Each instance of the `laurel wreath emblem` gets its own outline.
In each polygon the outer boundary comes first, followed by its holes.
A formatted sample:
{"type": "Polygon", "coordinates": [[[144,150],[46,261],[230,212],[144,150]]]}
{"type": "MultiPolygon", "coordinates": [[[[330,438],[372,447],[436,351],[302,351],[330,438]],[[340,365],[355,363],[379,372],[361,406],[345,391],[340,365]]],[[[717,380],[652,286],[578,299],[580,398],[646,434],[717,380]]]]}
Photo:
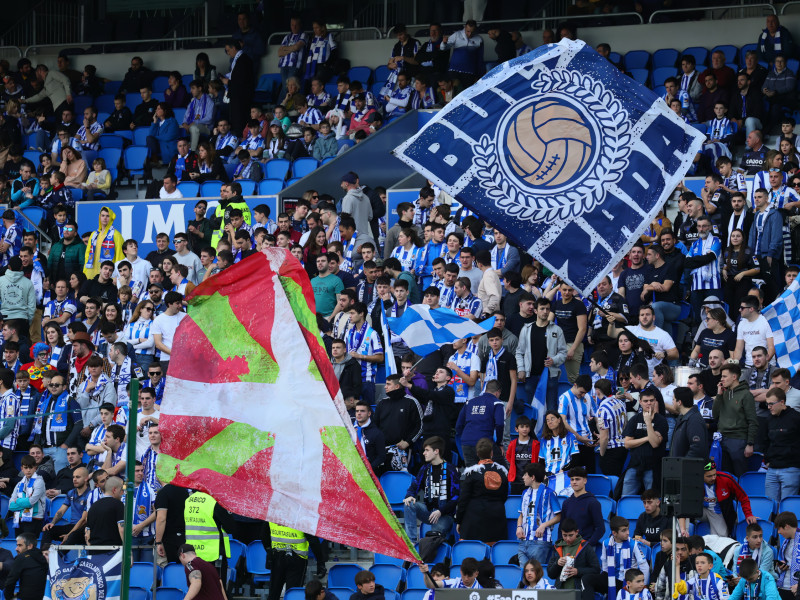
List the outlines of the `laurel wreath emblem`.
{"type": "Polygon", "coordinates": [[[631,136],[630,131],[631,125],[628,114],[619,101],[598,80],[576,72],[560,69],[541,73],[540,78],[530,84],[537,96],[558,92],[582,104],[596,120],[602,132],[602,141],[594,167],[571,189],[556,193],[533,193],[518,186],[501,165],[497,145],[488,134],[483,134],[473,149],[473,171],[479,184],[496,206],[510,216],[535,223],[574,219],[591,210],[604,199],[606,186],[619,181],[628,165],[631,136]]]}

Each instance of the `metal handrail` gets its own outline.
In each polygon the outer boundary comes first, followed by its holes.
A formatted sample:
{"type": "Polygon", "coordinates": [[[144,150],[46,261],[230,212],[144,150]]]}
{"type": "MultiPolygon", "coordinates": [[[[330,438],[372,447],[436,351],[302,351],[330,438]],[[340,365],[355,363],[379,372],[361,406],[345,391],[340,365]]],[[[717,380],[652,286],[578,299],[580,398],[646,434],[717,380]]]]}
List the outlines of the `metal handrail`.
{"type": "Polygon", "coordinates": [[[41,237],[43,237],[45,242],[51,244],[54,242],[45,231],[41,230],[38,223],[34,223],[21,209],[15,208],[14,211],[21,216],[38,232],[41,237]]]}
{"type": "Polygon", "coordinates": [[[782,7],[781,6],[780,16],[784,15],[785,12],[787,7],[792,6],[800,6],[800,1],[796,0],[791,0],[785,3],[784,3],[782,7]]]}
{"type": "Polygon", "coordinates": [[[9,45],[5,46],[0,46],[0,52],[7,49],[16,49],[17,53],[20,58],[23,57],[23,53],[21,49],[17,46],[12,45],[9,45]]]}
{"type": "MultiPolygon", "coordinates": [[[[541,17],[529,18],[521,18],[501,20],[494,20],[490,22],[499,24],[510,23],[543,23],[555,21],[562,22],[572,20],[583,20],[601,18],[635,17],[639,19],[639,24],[644,24],[644,20],[640,13],[634,12],[623,12],[619,13],[614,13],[591,15],[580,15],[541,17]]],[[[411,30],[421,28],[428,27],[430,23],[406,25],[407,30],[411,30]]],[[[453,26],[464,27],[464,21],[454,22],[442,23],[442,27],[451,27],[453,26]]],[[[394,30],[394,26],[387,31],[386,38],[391,37],[394,30]]]]}
{"type": "Polygon", "coordinates": [[[650,24],[654,23],[653,19],[657,14],[678,13],[694,12],[703,11],[711,11],[721,9],[729,10],[736,9],[769,8],[774,16],[778,14],[775,8],[772,4],[764,3],[758,3],[756,4],[738,4],[715,6],[692,8],[663,9],[655,11],[651,14],[648,23],[650,24]]]}
{"type": "Polygon", "coordinates": [[[230,37],[223,35],[217,36],[195,36],[164,38],[159,38],[128,40],[121,40],[102,42],[88,42],[69,44],[44,44],[28,46],[25,50],[23,56],[27,57],[29,52],[33,49],[52,48],[59,48],[59,49],[80,47],[85,48],[95,46],[114,46],[135,44],[158,43],[163,43],[168,42],[174,44],[174,49],[177,49],[177,42],[188,41],[213,41],[230,37]]]}
{"type": "MultiPolygon", "coordinates": [[[[375,32],[377,35],[375,39],[383,39],[383,33],[377,27],[362,27],[360,28],[352,28],[330,29],[327,31],[334,34],[342,32],[371,31],[375,32]]],[[[267,39],[267,46],[271,45],[271,40],[275,37],[280,37],[281,39],[286,35],[292,32],[289,31],[284,31],[280,32],[273,32],[267,39]]]]}

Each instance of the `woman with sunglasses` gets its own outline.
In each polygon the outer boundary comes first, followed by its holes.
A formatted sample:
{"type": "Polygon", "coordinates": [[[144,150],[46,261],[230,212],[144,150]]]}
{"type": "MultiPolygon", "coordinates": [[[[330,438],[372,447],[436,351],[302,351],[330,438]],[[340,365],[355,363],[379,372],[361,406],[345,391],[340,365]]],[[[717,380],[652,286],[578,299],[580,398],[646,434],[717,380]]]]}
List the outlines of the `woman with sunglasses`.
{"type": "Polygon", "coordinates": [[[155,345],[154,338],[151,333],[151,328],[154,316],[154,303],[150,300],[144,300],[137,305],[131,318],[131,322],[125,327],[122,340],[133,345],[135,353],[135,360],[144,372],[148,372],[155,357],[155,345]]]}

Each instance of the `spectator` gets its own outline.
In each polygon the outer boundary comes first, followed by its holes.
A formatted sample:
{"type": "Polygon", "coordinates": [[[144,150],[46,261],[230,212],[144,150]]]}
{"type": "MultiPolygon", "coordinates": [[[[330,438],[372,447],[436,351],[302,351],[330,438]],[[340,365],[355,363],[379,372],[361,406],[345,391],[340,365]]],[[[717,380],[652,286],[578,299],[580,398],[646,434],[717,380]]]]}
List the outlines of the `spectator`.
{"type": "Polygon", "coordinates": [[[142,101],[134,110],[132,121],[129,126],[132,131],[137,127],[149,127],[154,121],[155,112],[160,103],[152,96],[152,91],[149,83],[144,85],[138,90],[140,94],[142,101]]]}
{"type": "Polygon", "coordinates": [[[23,476],[20,482],[15,486],[10,498],[9,511],[13,513],[15,532],[17,536],[21,534],[29,533],[38,538],[44,523],[45,511],[45,491],[46,487],[43,478],[36,473],[37,469],[36,461],[33,456],[26,455],[21,458],[21,471],[23,476]]]}
{"type": "Polygon", "coordinates": [[[413,448],[416,442],[421,436],[423,412],[419,402],[412,396],[407,393],[405,388],[400,383],[400,376],[396,374],[387,376],[385,388],[386,396],[376,407],[375,416],[375,422],[384,434],[387,447],[387,459],[386,468],[393,470],[400,470],[407,465],[411,457],[413,448]]]}
{"type": "Polygon", "coordinates": [[[420,46],[415,58],[420,67],[422,73],[432,78],[437,76],[446,72],[448,64],[449,55],[449,51],[446,46],[442,48],[443,41],[442,32],[442,27],[440,23],[431,23],[429,30],[429,40],[420,46]]]}
{"type": "Polygon", "coordinates": [[[314,144],[312,155],[316,160],[321,161],[327,158],[336,156],[338,149],[338,145],[335,134],[331,130],[331,125],[327,120],[323,120],[320,124],[320,130],[317,138],[314,144]]]}
{"type": "Polygon", "coordinates": [[[291,77],[296,78],[301,75],[300,70],[303,63],[304,52],[308,42],[308,36],[302,29],[302,23],[299,16],[293,16],[290,20],[290,31],[283,39],[278,49],[278,55],[279,59],[278,64],[280,70],[282,82],[282,86],[278,98],[285,98],[287,91],[287,80],[291,77]]]}
{"type": "Polygon", "coordinates": [[[763,77],[759,71],[748,72],[749,64],[738,73],[736,80],[736,90],[732,93],[729,107],[728,116],[737,126],[739,130],[735,139],[740,143],[744,140],[745,135],[749,136],[753,131],[762,130],[766,122],[764,110],[763,96],[761,90],[766,78],[766,69],[758,64],[757,60],[750,58],[751,53],[756,54],[752,51],[748,51],[746,61],[753,62],[758,69],[763,71],[763,77]]]}
{"type": "Polygon", "coordinates": [[[762,88],[762,92],[770,104],[770,127],[775,128],[783,117],[783,108],[793,109],[798,105],[795,90],[796,82],[795,74],[786,66],[786,55],[782,53],[777,53],[774,58],[774,65],[768,74],[762,88]]]}
{"type": "MultiPolygon", "coordinates": [[[[446,588],[452,589],[463,588],[471,589],[482,588],[477,579],[479,572],[479,568],[478,561],[471,557],[466,557],[460,566],[460,572],[461,576],[456,578],[448,578],[440,579],[435,576],[425,578],[425,586],[431,589],[446,588]]],[[[421,573],[428,573],[430,569],[426,562],[419,566],[421,573]]]]}
{"type": "Polygon", "coordinates": [[[71,86],[68,77],[61,73],[56,71],[50,71],[46,65],[41,64],[36,67],[36,79],[44,84],[41,91],[25,98],[24,100],[20,100],[20,104],[34,104],[47,99],[50,102],[43,104],[45,114],[48,116],[54,114],[59,115],[73,102],[71,86]]]}
{"type": "Polygon", "coordinates": [[[671,527],[672,519],[661,512],[661,500],[657,492],[651,488],[643,492],[641,496],[644,507],[644,512],[640,514],[637,519],[634,532],[634,536],[637,541],[648,546],[653,547],[659,543],[663,532],[671,527]]]}
{"type": "Polygon", "coordinates": [[[232,59],[230,70],[226,75],[219,78],[228,88],[227,95],[229,99],[229,120],[231,128],[234,132],[242,131],[248,119],[250,106],[255,88],[254,64],[252,58],[240,47],[240,42],[234,39],[225,41],[225,52],[232,59]]]}
{"type": "Polygon", "coordinates": [[[520,514],[517,520],[516,536],[519,540],[518,558],[521,565],[525,561],[534,560],[546,563],[551,553],[553,537],[553,528],[561,519],[561,510],[556,499],[555,493],[544,483],[545,473],[543,465],[539,463],[525,465],[523,476],[525,491],[522,496],[520,514]]]}
{"type": "Polygon", "coordinates": [[[759,523],[755,522],[747,525],[745,539],[742,543],[737,553],[733,571],[734,576],[731,581],[731,586],[734,587],[738,584],[739,578],[739,569],[742,561],[749,558],[757,563],[760,569],[775,576],[774,556],[772,548],[764,538],[763,529],[759,523]]]}
{"type": "Polygon", "coordinates": [[[358,443],[362,446],[364,453],[372,468],[373,472],[378,473],[386,458],[386,446],[383,433],[376,424],[372,422],[372,410],[368,401],[360,400],[356,403],[355,412],[355,426],[358,443]]]}
{"type": "Polygon", "coordinates": [[[711,73],[716,77],[719,86],[729,94],[731,94],[736,86],[736,74],[733,69],[725,64],[725,55],[721,50],[716,50],[711,53],[711,66],[706,69],[700,76],[700,81],[705,81],[705,76],[711,73]]]}
{"type": "Polygon", "coordinates": [[[16,536],[16,556],[13,564],[5,579],[4,595],[8,598],[16,598],[20,600],[38,600],[45,596],[45,589],[48,579],[48,562],[40,550],[35,547],[37,539],[35,534],[29,533],[23,533],[16,536]],[[19,583],[19,592],[15,591],[19,583]]]}
{"type": "Polygon", "coordinates": [[[601,563],[601,573],[587,573],[581,577],[582,591],[582,600],[593,600],[596,590],[600,593],[607,592],[609,598],[616,596],[617,590],[624,591],[627,570],[636,569],[642,573],[646,582],[649,577],[649,567],[645,552],[637,540],[631,541],[628,520],[622,517],[615,516],[610,518],[611,535],[604,545],[601,563]]]}
{"type": "MultiPolygon", "coordinates": [[[[776,600],[785,597],[778,592],[786,590],[788,597],[791,590],[792,585],[788,588],[781,587],[779,590],[776,584],[776,579],[767,571],[761,570],[758,563],[752,559],[743,559],[739,567],[740,577],[739,581],[735,588],[731,593],[730,600],[741,600],[746,597],[761,600],[776,600]]],[[[779,575],[779,580],[782,579],[779,575]]]]}
{"type": "Polygon", "coordinates": [[[171,356],[172,346],[175,333],[179,324],[187,315],[181,311],[182,307],[183,296],[179,293],[170,291],[166,295],[164,301],[166,305],[166,311],[155,318],[152,328],[152,332],[156,349],[161,351],[160,361],[163,372],[166,372],[171,356]]]}
{"type": "Polygon", "coordinates": [[[639,401],[642,411],[629,420],[624,431],[624,445],[629,451],[630,459],[623,480],[622,495],[638,494],[641,490],[653,489],[654,481],[661,481],[657,475],[661,457],[663,457],[668,435],[668,425],[665,417],[658,412],[656,396],[657,392],[654,387],[649,387],[639,392],[639,401]]]}
{"type": "Polygon", "coordinates": [[[153,76],[152,72],[147,68],[143,66],[143,58],[136,56],[131,59],[131,65],[127,72],[119,89],[117,94],[135,93],[145,88],[149,89],[153,76]]]}
{"type": "Polygon", "coordinates": [[[736,348],[732,357],[738,362],[743,360],[746,367],[752,367],[752,352],[758,346],[767,348],[767,359],[771,361],[775,351],[771,328],[765,318],[759,313],[759,300],[751,296],[747,296],[741,300],[739,310],[742,317],[737,326],[737,339],[736,348]]]}
{"type": "Polygon", "coordinates": [[[504,505],[508,495],[508,487],[507,470],[502,465],[492,461],[493,445],[490,439],[482,438],[475,444],[475,450],[478,460],[478,464],[466,469],[462,480],[455,520],[457,524],[457,530],[464,539],[473,539],[489,543],[505,539],[507,535],[504,505]]]}
{"type": "Polygon", "coordinates": [[[730,472],[734,473],[737,477],[747,471],[747,460],[752,454],[758,427],[753,396],[745,382],[740,382],[741,368],[736,364],[727,364],[722,367],[722,373],[717,395],[714,400],[712,411],[713,418],[717,420],[718,430],[722,435],[723,465],[727,465],[730,472]]]}
{"type": "Polygon", "coordinates": [[[440,49],[453,50],[450,59],[448,75],[459,79],[462,84],[468,86],[475,82],[485,72],[483,39],[477,33],[477,26],[476,19],[466,19],[464,28],[448,36],[444,36],[440,49]]]}
{"type": "Polygon", "coordinates": [[[477,449],[476,443],[482,439],[494,440],[495,447],[502,443],[503,433],[505,406],[500,399],[501,390],[500,385],[495,379],[486,383],[484,393],[468,400],[459,413],[456,425],[456,435],[461,441],[465,464],[468,468],[478,463],[477,449]]]}
{"type": "Polygon", "coordinates": [[[423,442],[423,456],[425,463],[407,490],[404,502],[404,521],[406,533],[413,545],[419,540],[417,521],[430,523],[433,530],[445,535],[452,529],[456,507],[459,501],[459,474],[455,467],[443,460],[442,455],[445,449],[445,441],[440,437],[430,437],[423,442]],[[422,501],[416,501],[420,491],[422,495],[422,501]]]}
{"type": "Polygon", "coordinates": [[[778,55],[789,56],[794,56],[794,45],[792,36],[788,29],[780,24],[779,20],[777,15],[769,15],[766,19],[766,27],[762,32],[758,40],[758,47],[760,59],[770,64],[773,63],[778,55]]]}
{"type": "Polygon", "coordinates": [[[205,93],[205,84],[202,80],[196,79],[190,83],[191,100],[188,104],[181,127],[189,133],[191,139],[190,146],[192,151],[196,151],[200,140],[200,135],[209,135],[210,131],[213,126],[215,116],[213,102],[209,96],[205,93]]]}
{"type": "Polygon", "coordinates": [[[175,156],[177,150],[176,143],[179,127],[172,108],[162,101],[156,106],[146,141],[150,154],[149,161],[156,166],[160,166],[164,160],[168,162],[175,156]]]}
{"type": "Polygon", "coordinates": [[[64,185],[73,188],[81,188],[86,181],[88,176],[88,168],[86,162],[79,151],[70,146],[62,148],[60,171],[65,174],[65,178],[64,185]]]}
{"type": "Polygon", "coordinates": [[[786,406],[786,394],[780,387],[767,390],[765,404],[770,414],[767,420],[767,438],[764,450],[764,461],[768,466],[765,491],[767,496],[780,501],[788,496],[800,494],[800,413],[786,406]]]}
{"type": "Polygon", "coordinates": [[[562,508],[562,519],[560,525],[561,539],[555,543],[555,552],[551,556],[548,566],[548,576],[552,579],[556,579],[556,589],[580,589],[582,578],[587,575],[600,574],[600,564],[590,542],[579,533],[579,527],[576,521],[565,515],[562,508]]]}
{"type": "Polygon", "coordinates": [[[305,66],[304,77],[305,81],[309,82],[316,77],[323,81],[329,81],[335,72],[339,56],[339,48],[332,33],[328,32],[326,24],[322,21],[316,19],[312,24],[314,36],[310,42],[305,66]]]}
{"type": "Polygon", "coordinates": [[[584,467],[572,467],[568,473],[573,494],[562,503],[562,523],[560,531],[563,539],[565,534],[568,530],[565,526],[566,520],[572,520],[577,524],[580,534],[587,543],[593,546],[599,542],[605,532],[600,504],[592,493],[586,490],[587,472],[584,467]]]}
{"type": "Polygon", "coordinates": [[[687,581],[692,570],[692,561],[690,560],[687,540],[686,537],[677,537],[675,542],[673,551],[678,561],[678,566],[674,568],[672,557],[668,557],[659,574],[655,587],[655,596],[656,600],[667,600],[672,597],[672,592],[676,583],[680,584],[681,581],[687,581]]]}

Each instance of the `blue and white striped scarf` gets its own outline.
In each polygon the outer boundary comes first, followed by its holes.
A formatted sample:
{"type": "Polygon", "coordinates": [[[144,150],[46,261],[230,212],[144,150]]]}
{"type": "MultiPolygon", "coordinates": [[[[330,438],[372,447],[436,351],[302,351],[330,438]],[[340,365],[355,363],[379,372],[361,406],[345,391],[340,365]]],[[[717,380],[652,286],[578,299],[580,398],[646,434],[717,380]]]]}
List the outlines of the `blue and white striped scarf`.
{"type": "Polygon", "coordinates": [[[607,569],[608,581],[608,598],[616,597],[616,585],[617,579],[623,578],[626,571],[631,568],[632,562],[633,546],[629,540],[622,541],[619,551],[619,565],[617,565],[617,543],[612,535],[606,546],[607,569]]]}

